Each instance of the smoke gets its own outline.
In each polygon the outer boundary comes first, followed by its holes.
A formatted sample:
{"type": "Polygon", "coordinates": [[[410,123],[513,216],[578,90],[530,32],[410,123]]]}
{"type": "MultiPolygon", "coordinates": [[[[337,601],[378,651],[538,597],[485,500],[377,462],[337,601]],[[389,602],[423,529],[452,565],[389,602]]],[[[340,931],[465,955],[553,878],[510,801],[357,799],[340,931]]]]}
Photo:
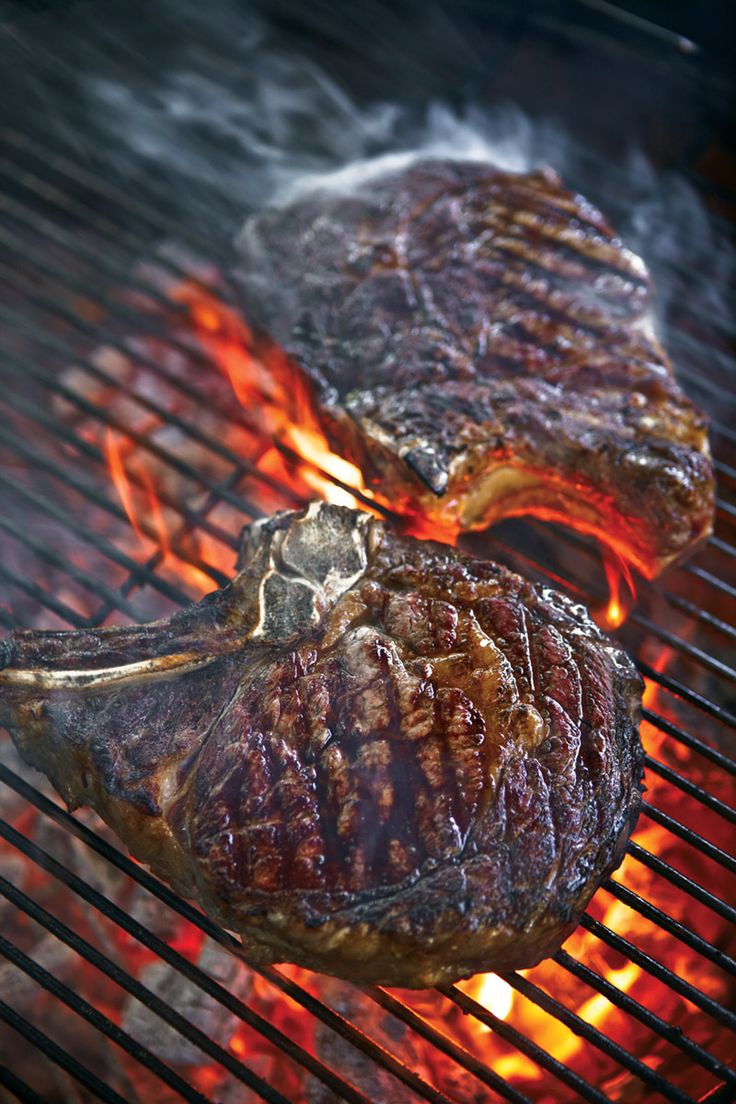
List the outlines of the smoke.
{"type": "Polygon", "coordinates": [[[248,36],[242,39],[238,57],[238,79],[231,85],[209,72],[205,63],[200,71],[176,65],[157,74],[149,86],[125,84],[106,76],[81,77],[92,126],[103,129],[111,157],[125,170],[140,161],[177,178],[193,199],[202,187],[247,211],[269,204],[284,204],[312,187],[355,188],[381,172],[401,167],[420,157],[443,157],[487,161],[514,172],[547,162],[559,167],[567,146],[561,129],[546,121],[534,122],[517,107],[505,103],[485,110],[471,104],[460,110],[436,99],[418,108],[381,100],[359,107],[335,81],[306,56],[270,45],[265,29],[255,19],[248,36]]]}
{"type": "MultiPolygon", "coordinates": [[[[650,262],[658,285],[660,312],[687,289],[690,304],[697,273],[697,309],[726,313],[722,289],[734,272],[733,250],[689,183],[676,173],[657,174],[641,150],[621,154],[616,146],[607,161],[582,141],[573,121],[534,115],[507,101],[493,102],[471,90],[452,98],[440,95],[439,60],[450,42],[454,61],[473,67],[478,52],[446,15],[401,42],[400,27],[389,27],[387,11],[381,10],[384,32],[369,34],[369,14],[355,31],[349,48],[358,57],[362,44],[375,63],[369,94],[357,99],[336,79],[337,61],[328,68],[317,63],[312,39],[285,34],[253,11],[240,9],[220,0],[213,9],[184,4],[155,6],[167,30],[167,49],[155,63],[152,53],[141,47],[123,79],[112,73],[104,51],[77,70],[89,135],[117,171],[160,193],[182,219],[233,239],[246,216],[266,204],[284,204],[313,187],[352,189],[369,183],[372,176],[422,157],[448,157],[486,161],[515,172],[548,163],[605,211],[627,242],[650,262]],[[382,78],[388,68],[396,75],[390,87],[382,78]]],[[[345,39],[335,49],[335,57],[349,49],[345,39]]]]}

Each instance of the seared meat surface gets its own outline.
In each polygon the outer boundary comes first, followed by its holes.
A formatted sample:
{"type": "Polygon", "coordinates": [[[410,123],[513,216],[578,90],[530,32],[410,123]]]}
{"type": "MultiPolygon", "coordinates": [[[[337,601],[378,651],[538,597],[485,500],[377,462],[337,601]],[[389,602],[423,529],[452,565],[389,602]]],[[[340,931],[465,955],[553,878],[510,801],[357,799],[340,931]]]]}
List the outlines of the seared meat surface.
{"type": "Polygon", "coordinates": [[[618,864],[639,809],[642,754],[637,731],[642,682],[628,656],[593,624],[584,608],[491,562],[466,557],[446,546],[398,537],[366,514],[322,504],[254,524],[245,533],[240,572],[231,584],[169,620],[143,626],[68,632],[17,631],[0,646],[0,715],[25,759],[45,773],[70,806],[92,805],[135,855],[229,929],[241,933],[246,957],[262,963],[286,960],[356,981],[420,987],[487,970],[527,967],[559,947],[602,879],[618,864]]]}
{"type": "Polygon", "coordinates": [[[281,347],[309,381],[316,414],[334,448],[359,466],[369,487],[392,508],[427,519],[450,532],[482,528],[503,517],[530,514],[593,533],[649,577],[689,552],[711,531],[714,489],[705,418],[682,393],[652,328],[650,279],[644,263],[621,243],[598,210],[580,196],[565,190],[552,170],[510,175],[482,163],[424,162],[367,182],[363,191],[349,195],[323,191],[259,215],[248,223],[242,239],[246,315],[281,347]]]}

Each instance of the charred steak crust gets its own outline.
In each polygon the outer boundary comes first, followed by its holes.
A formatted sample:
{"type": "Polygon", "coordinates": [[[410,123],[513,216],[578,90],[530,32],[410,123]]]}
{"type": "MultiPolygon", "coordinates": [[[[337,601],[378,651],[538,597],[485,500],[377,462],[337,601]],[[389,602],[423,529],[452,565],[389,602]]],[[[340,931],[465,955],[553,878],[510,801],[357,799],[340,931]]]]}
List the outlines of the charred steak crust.
{"type": "Polygon", "coordinates": [[[245,956],[260,962],[289,961],[357,981],[421,987],[477,972],[529,966],[561,945],[601,880],[619,863],[640,807],[642,752],[637,734],[642,682],[630,658],[595,626],[584,608],[493,563],[472,558],[442,545],[398,537],[365,514],[323,504],[258,523],[246,530],[240,572],[231,584],[169,620],[140,627],[64,633],[16,632],[5,644],[0,683],[0,713],[24,758],[45,772],[70,805],[92,804],[138,857],[243,939],[245,956]]]}
{"type": "Polygon", "coordinates": [[[266,210],[249,222],[240,241],[247,317],[271,336],[311,382],[316,413],[333,447],[357,464],[376,494],[395,509],[429,518],[452,531],[480,528],[502,517],[528,513],[573,524],[607,542],[649,578],[693,549],[712,527],[714,487],[705,416],[682,394],[652,327],[650,278],[644,263],[621,243],[598,210],[582,197],[565,190],[554,171],[508,174],[483,163],[424,162],[370,181],[356,194],[317,191],[283,209],[266,210]]]}

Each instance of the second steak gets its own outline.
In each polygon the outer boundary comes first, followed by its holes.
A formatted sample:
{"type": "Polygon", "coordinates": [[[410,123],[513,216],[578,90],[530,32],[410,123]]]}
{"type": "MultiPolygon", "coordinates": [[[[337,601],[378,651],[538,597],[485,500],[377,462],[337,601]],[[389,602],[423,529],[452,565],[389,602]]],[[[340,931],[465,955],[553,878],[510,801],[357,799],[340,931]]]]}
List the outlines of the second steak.
{"type": "Polygon", "coordinates": [[[694,549],[712,527],[714,485],[704,417],[683,394],[652,328],[650,279],[644,263],[618,239],[602,215],[582,197],[566,190],[552,170],[521,174],[503,173],[484,163],[427,162],[371,180],[352,194],[317,191],[285,208],[262,212],[249,223],[242,239],[247,317],[273,337],[310,384],[315,412],[333,448],[359,466],[369,487],[390,508],[431,521],[439,532],[482,528],[499,518],[526,514],[566,523],[599,537],[649,578],[694,549]]]}

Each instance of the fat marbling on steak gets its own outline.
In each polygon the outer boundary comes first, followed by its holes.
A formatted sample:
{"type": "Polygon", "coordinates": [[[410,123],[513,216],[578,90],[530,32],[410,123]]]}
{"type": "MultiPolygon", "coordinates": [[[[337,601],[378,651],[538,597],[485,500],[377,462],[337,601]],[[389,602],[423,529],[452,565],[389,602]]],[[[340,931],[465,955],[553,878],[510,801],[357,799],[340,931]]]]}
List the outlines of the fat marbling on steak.
{"type": "Polygon", "coordinates": [[[583,198],[564,189],[554,171],[508,174],[483,163],[423,162],[367,181],[360,191],[348,195],[322,190],[251,219],[241,241],[246,316],[277,343],[309,382],[315,412],[333,448],[359,466],[369,487],[394,509],[428,519],[447,532],[481,528],[503,517],[528,514],[573,525],[602,539],[649,578],[693,549],[711,530],[714,488],[705,417],[683,394],[652,328],[650,279],[644,263],[618,240],[600,212],[583,198]]]}
{"type": "Polygon", "coordinates": [[[584,608],[493,563],[459,554],[447,546],[397,536],[366,514],[323,504],[254,524],[246,531],[240,571],[232,583],[166,621],[136,627],[64,632],[17,631],[1,646],[0,713],[24,759],[44,772],[71,807],[92,805],[136,856],[243,940],[245,957],[260,963],[287,961],[357,981],[420,987],[483,971],[527,967],[560,947],[601,880],[618,864],[640,805],[642,754],[637,730],[642,683],[629,657],[597,629],[584,608]]]}

